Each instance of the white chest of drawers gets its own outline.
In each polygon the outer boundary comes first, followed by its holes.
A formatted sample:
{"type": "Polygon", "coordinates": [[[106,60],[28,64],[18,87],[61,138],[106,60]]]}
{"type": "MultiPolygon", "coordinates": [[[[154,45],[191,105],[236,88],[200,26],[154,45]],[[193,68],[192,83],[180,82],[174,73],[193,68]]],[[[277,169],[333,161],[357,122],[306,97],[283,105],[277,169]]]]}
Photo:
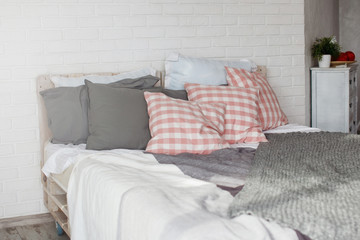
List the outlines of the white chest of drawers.
{"type": "Polygon", "coordinates": [[[325,131],[357,133],[359,126],[357,117],[358,99],[357,65],[351,65],[350,67],[344,68],[311,68],[311,125],[325,131]]]}

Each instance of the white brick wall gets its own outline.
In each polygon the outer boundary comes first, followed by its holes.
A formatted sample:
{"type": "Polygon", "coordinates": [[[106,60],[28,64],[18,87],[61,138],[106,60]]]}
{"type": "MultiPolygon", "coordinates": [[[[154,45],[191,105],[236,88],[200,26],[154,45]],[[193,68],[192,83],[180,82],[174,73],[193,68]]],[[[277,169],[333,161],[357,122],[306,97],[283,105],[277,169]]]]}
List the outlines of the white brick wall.
{"type": "Polygon", "coordinates": [[[83,0],[79,1],[65,0],[50,1],[2,0],[0,4],[0,218],[41,213],[46,211],[42,204],[39,158],[40,154],[35,79],[40,74],[55,73],[114,71],[123,71],[151,65],[159,70],[164,70],[164,59],[171,50],[194,56],[228,59],[250,58],[259,64],[268,66],[269,80],[278,95],[280,103],[291,122],[304,123],[305,105],[304,28],[304,0],[231,0],[225,1],[203,0],[83,0]]]}

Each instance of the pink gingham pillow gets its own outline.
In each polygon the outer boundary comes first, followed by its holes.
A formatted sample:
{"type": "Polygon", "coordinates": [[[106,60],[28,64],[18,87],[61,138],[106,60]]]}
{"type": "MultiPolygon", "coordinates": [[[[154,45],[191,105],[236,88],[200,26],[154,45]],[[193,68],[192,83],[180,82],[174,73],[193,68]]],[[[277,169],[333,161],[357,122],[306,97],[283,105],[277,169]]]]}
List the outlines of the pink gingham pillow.
{"type": "Polygon", "coordinates": [[[227,74],[227,81],[230,86],[234,86],[248,88],[259,88],[260,90],[259,98],[260,102],[260,110],[259,115],[263,131],[271,129],[287,124],[288,120],[286,116],[282,110],[280,106],[277,98],[273,90],[266,79],[262,74],[258,73],[249,72],[243,69],[239,69],[227,67],[225,67],[227,74]]]}
{"type": "Polygon", "coordinates": [[[225,126],[225,131],[223,136],[229,144],[244,143],[266,142],[267,140],[262,132],[258,114],[259,108],[258,98],[259,90],[254,88],[243,88],[224,86],[212,86],[186,83],[185,88],[188,94],[188,100],[205,103],[226,103],[225,126]]]}
{"type": "Polygon", "coordinates": [[[225,104],[218,103],[216,104],[204,104],[171,98],[161,93],[144,92],[144,96],[148,106],[149,120],[149,126],[152,137],[147,146],[146,151],[154,153],[170,154],[173,155],[185,152],[199,154],[208,154],[215,150],[223,148],[230,147],[221,136],[224,131],[225,115],[225,104]]]}

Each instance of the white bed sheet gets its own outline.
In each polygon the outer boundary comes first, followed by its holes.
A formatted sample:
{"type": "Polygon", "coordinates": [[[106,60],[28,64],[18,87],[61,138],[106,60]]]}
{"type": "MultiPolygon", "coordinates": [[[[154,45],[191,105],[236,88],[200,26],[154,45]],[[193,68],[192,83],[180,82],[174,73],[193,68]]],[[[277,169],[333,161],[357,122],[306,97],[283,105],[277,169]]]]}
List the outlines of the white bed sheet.
{"type": "MultiPolygon", "coordinates": [[[[47,176],[51,174],[60,174],[64,172],[67,168],[75,163],[79,154],[92,154],[100,151],[89,150],[86,150],[86,145],[84,144],[77,145],[69,144],[66,145],[62,144],[53,144],[48,142],[45,147],[45,163],[42,169],[43,173],[47,176]]],[[[301,132],[317,132],[321,129],[294,124],[288,124],[271,130],[265,131],[263,133],[278,133],[301,132]]],[[[139,155],[144,152],[141,150],[116,149],[112,150],[101,151],[102,152],[108,152],[117,154],[126,153],[130,153],[139,155]]],[[[235,144],[230,147],[242,147],[257,148],[259,144],[257,143],[246,143],[242,144],[235,144]]]]}
{"type": "Polygon", "coordinates": [[[297,240],[296,232],[288,228],[283,228],[274,222],[269,222],[256,216],[244,215],[231,219],[227,217],[227,210],[233,198],[229,193],[218,188],[214,184],[192,178],[182,173],[175,165],[158,163],[153,155],[147,154],[136,155],[125,153],[121,154],[101,153],[80,156],[75,166],[69,181],[68,200],[72,240],[95,240],[99,239],[118,240],[206,240],[214,239],[239,240],[297,240]]]}

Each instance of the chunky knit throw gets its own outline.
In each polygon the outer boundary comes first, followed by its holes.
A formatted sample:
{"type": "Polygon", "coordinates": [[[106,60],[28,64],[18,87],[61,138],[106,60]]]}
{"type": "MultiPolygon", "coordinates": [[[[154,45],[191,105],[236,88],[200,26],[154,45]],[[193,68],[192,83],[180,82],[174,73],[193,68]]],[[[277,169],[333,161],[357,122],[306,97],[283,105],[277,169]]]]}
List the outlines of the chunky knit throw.
{"type": "Polygon", "coordinates": [[[244,213],[257,215],[266,219],[275,221],[284,226],[299,230],[314,240],[345,239],[360,239],[360,136],[356,135],[339,133],[320,132],[316,133],[301,133],[271,134],[267,135],[269,143],[261,143],[255,155],[254,164],[248,176],[243,190],[237,194],[229,210],[230,216],[234,217],[244,213]]]}

